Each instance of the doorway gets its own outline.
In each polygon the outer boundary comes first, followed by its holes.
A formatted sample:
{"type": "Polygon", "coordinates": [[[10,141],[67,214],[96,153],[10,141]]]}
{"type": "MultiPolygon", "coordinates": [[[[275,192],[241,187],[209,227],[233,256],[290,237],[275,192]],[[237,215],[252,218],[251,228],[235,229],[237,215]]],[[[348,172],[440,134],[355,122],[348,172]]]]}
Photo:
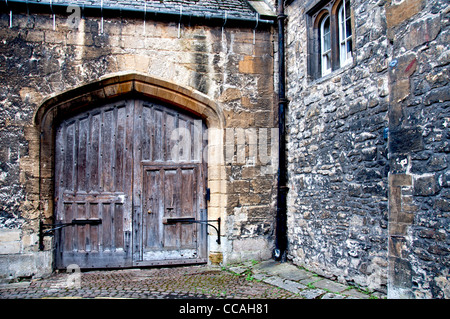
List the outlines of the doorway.
{"type": "Polygon", "coordinates": [[[84,268],[114,268],[138,266],[195,263],[207,262],[207,242],[206,226],[188,221],[206,220],[206,199],[207,163],[204,154],[206,125],[200,118],[161,102],[141,99],[129,99],[98,106],[66,118],[58,124],[55,133],[55,219],[57,223],[69,223],[76,220],[75,225],[57,230],[55,239],[57,268],[65,268],[72,263],[84,268]]]}

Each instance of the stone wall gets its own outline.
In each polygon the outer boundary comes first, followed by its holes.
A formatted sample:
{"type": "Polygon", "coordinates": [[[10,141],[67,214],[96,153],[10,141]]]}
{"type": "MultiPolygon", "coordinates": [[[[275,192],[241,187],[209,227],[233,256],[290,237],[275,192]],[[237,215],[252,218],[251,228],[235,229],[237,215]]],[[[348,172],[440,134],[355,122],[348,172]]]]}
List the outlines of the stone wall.
{"type": "Polygon", "coordinates": [[[450,210],[449,191],[449,154],[450,86],[449,82],[450,44],[450,5],[441,1],[410,0],[397,3],[393,1],[386,1],[386,11],[387,33],[392,46],[392,56],[389,71],[390,95],[389,122],[389,157],[390,165],[389,188],[389,296],[395,298],[450,298],[449,267],[450,242],[449,237],[449,214],[450,210]]]}
{"type": "Polygon", "coordinates": [[[387,73],[389,50],[388,40],[381,30],[385,27],[380,17],[384,11],[377,1],[352,1],[355,41],[354,63],[315,81],[309,81],[307,71],[307,38],[305,12],[301,1],[295,1],[286,9],[289,17],[287,40],[288,79],[296,78],[300,80],[288,82],[289,108],[289,174],[288,221],[289,256],[296,263],[326,276],[336,276],[339,280],[375,289],[385,290],[387,282],[387,229],[388,225],[387,182],[388,173],[387,144],[384,133],[388,125],[387,116],[389,100],[388,77],[387,73]]]}
{"type": "MultiPolygon", "coordinates": [[[[296,263],[328,276],[335,276],[343,282],[388,292],[391,297],[448,297],[448,203],[447,190],[448,137],[447,130],[449,97],[448,64],[448,6],[439,1],[355,1],[351,2],[352,11],[354,50],[353,63],[315,81],[309,80],[307,70],[307,40],[305,2],[293,1],[286,10],[289,17],[287,36],[288,90],[289,100],[289,172],[290,186],[288,219],[289,257],[296,263]]],[[[306,6],[319,2],[309,1],[306,6]]]]}
{"type": "Polygon", "coordinates": [[[222,217],[223,245],[217,246],[212,238],[210,251],[226,261],[250,258],[262,258],[270,254],[272,237],[274,172],[263,170],[267,163],[261,163],[258,157],[249,160],[249,151],[255,135],[251,134],[243,140],[236,137],[234,142],[225,140],[227,127],[235,135],[250,128],[258,133],[274,127],[273,81],[273,38],[271,27],[262,25],[254,33],[252,28],[243,28],[200,25],[188,25],[168,22],[147,20],[144,28],[143,20],[125,16],[104,17],[102,33],[100,17],[83,17],[76,25],[64,15],[57,14],[54,29],[51,15],[46,14],[13,12],[12,28],[9,13],[0,14],[0,73],[3,80],[0,94],[0,278],[40,275],[51,271],[51,241],[46,241],[46,251],[39,252],[37,236],[40,219],[50,223],[53,212],[52,201],[52,183],[48,167],[40,167],[39,129],[33,124],[34,113],[45,99],[115,74],[136,73],[166,81],[200,94],[217,104],[223,117],[223,126],[210,144],[219,147],[219,153],[225,154],[225,142],[234,147],[228,147],[231,154],[238,152],[237,144],[244,148],[244,161],[221,162],[208,172],[211,199],[209,205],[209,218],[222,217]],[[11,270],[14,264],[11,257],[28,266],[15,273],[11,270]]]}

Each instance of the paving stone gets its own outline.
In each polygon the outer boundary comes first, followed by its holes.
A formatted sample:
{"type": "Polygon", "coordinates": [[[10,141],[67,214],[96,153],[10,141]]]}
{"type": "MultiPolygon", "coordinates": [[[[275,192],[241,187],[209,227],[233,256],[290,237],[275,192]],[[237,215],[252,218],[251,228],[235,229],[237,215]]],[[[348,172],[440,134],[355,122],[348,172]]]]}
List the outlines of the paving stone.
{"type": "Polygon", "coordinates": [[[303,289],[307,288],[306,286],[296,282],[289,280],[284,280],[283,284],[279,286],[281,288],[289,291],[296,294],[300,292],[303,289]]]}
{"type": "Polygon", "coordinates": [[[306,289],[300,292],[299,291],[299,295],[307,299],[316,299],[320,296],[325,294],[327,292],[321,289],[306,289]]]}
{"type": "Polygon", "coordinates": [[[333,292],[341,292],[347,289],[348,287],[344,285],[327,279],[324,279],[312,284],[315,286],[315,287],[327,290],[333,292]]]}
{"type": "Polygon", "coordinates": [[[234,267],[229,268],[229,270],[235,273],[240,275],[244,273],[246,270],[247,272],[247,268],[238,266],[234,267]]]}
{"type": "Polygon", "coordinates": [[[281,277],[274,276],[270,276],[272,277],[268,277],[264,279],[263,278],[263,282],[276,286],[284,285],[283,284],[283,279],[279,278],[281,277]]]}
{"type": "Polygon", "coordinates": [[[355,289],[350,289],[352,290],[347,290],[342,292],[343,295],[349,296],[348,300],[349,299],[351,299],[350,297],[357,299],[369,299],[370,297],[369,295],[362,293],[359,291],[355,289]]]}
{"type": "Polygon", "coordinates": [[[255,280],[263,281],[266,278],[268,278],[268,276],[264,274],[258,273],[256,274],[254,274],[253,277],[255,280]]]}
{"type": "Polygon", "coordinates": [[[319,281],[323,279],[320,277],[315,276],[311,276],[311,277],[306,278],[299,281],[299,283],[304,284],[302,285],[307,285],[311,283],[313,283],[313,285],[319,281]]]}
{"type": "Polygon", "coordinates": [[[346,297],[346,296],[338,294],[330,293],[325,293],[327,294],[323,295],[321,299],[345,299],[346,297]]]}

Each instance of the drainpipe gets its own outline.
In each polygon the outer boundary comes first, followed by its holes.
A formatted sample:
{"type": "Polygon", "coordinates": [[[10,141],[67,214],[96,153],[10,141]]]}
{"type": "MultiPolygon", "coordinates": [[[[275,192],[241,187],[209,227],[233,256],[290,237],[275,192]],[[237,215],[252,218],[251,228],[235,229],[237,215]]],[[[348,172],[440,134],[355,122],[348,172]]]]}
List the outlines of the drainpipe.
{"type": "Polygon", "coordinates": [[[286,98],[285,87],[285,27],[285,20],[287,17],[284,13],[284,0],[278,0],[277,9],[278,37],[278,73],[279,77],[278,98],[278,114],[279,136],[279,152],[277,194],[276,234],[275,242],[274,257],[275,260],[284,262],[286,260],[287,238],[287,195],[288,191],[287,182],[286,142],[286,134],[285,115],[288,102],[286,98]]]}

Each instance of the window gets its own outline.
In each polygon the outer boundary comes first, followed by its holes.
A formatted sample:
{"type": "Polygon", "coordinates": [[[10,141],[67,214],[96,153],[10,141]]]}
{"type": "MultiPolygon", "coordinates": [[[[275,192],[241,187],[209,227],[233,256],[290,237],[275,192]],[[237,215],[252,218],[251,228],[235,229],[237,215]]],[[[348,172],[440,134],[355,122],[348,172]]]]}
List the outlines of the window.
{"type": "Polygon", "coordinates": [[[336,0],[326,1],[322,0],[313,2],[307,9],[309,26],[308,31],[308,68],[309,74],[312,79],[316,79],[325,76],[333,71],[350,64],[353,62],[353,51],[352,28],[350,0],[336,0]]]}
{"type": "Polygon", "coordinates": [[[340,65],[343,66],[352,62],[352,33],[351,26],[350,5],[350,1],[345,1],[345,5],[341,4],[338,11],[339,35],[339,39],[340,47],[339,45],[340,55],[340,65]]]}
{"type": "Polygon", "coordinates": [[[330,21],[330,17],[326,15],[322,20],[320,28],[321,49],[321,53],[322,75],[325,75],[331,72],[331,36],[330,21]]]}

